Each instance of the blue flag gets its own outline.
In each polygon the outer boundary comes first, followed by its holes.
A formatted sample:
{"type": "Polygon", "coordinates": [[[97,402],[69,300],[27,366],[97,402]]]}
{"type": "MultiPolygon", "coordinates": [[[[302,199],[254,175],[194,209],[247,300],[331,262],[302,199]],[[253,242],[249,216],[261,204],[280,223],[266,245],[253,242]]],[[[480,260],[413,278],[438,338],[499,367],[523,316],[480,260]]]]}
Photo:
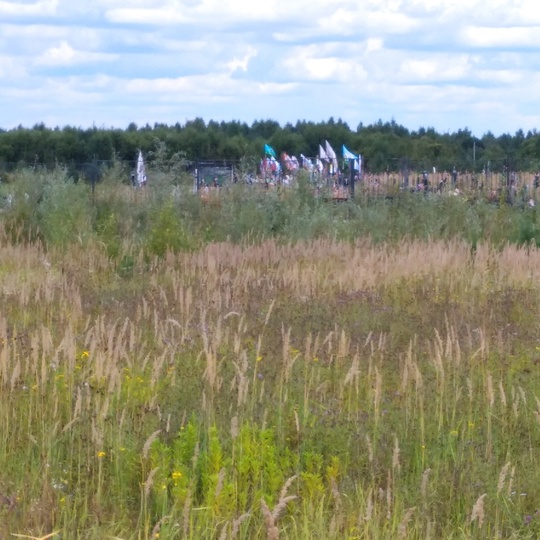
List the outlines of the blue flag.
{"type": "Polygon", "coordinates": [[[358,158],[358,156],[354,154],[349,150],[347,149],[345,145],[342,146],[343,158],[346,159],[350,159],[357,160],[358,158]]]}
{"type": "Polygon", "coordinates": [[[354,169],[359,171],[360,173],[361,169],[361,162],[362,158],[360,155],[356,155],[349,150],[347,149],[345,145],[343,145],[342,148],[343,158],[349,160],[354,160],[354,169]]]}
{"type": "Polygon", "coordinates": [[[275,152],[272,147],[265,143],[264,150],[265,155],[269,155],[277,159],[277,156],[275,152]]]}

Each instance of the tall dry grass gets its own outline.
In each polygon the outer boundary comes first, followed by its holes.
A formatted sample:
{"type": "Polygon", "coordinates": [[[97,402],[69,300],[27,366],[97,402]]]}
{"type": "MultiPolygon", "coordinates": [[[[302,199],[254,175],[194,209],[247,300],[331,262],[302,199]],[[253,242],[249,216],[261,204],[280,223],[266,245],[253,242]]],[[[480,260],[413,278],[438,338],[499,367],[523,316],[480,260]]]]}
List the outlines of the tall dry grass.
{"type": "Polygon", "coordinates": [[[255,245],[216,243],[190,253],[167,254],[162,258],[134,257],[132,274],[123,276],[100,244],[73,244],[67,249],[44,248],[39,242],[17,245],[0,232],[0,495],[0,533],[39,536],[58,530],[67,538],[254,538],[307,538],[317,534],[329,538],[534,538],[539,531],[537,446],[540,442],[538,307],[540,251],[506,247],[496,250],[480,243],[473,252],[465,242],[405,242],[395,245],[319,240],[288,245],[269,240],[255,245]]]}

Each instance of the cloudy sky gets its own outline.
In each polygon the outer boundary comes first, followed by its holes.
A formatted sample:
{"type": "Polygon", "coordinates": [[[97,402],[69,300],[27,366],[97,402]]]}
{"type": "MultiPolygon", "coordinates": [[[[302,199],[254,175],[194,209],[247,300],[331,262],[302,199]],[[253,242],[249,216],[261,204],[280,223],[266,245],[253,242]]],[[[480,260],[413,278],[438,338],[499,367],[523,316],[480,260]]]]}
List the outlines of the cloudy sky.
{"type": "Polygon", "coordinates": [[[275,119],[283,124],[303,119],[317,121],[340,117],[355,129],[359,123],[393,120],[411,129],[431,126],[443,133],[467,127],[478,137],[488,131],[497,134],[540,127],[540,3],[530,0],[275,0],[0,0],[0,129],[44,123],[50,127],[70,125],[125,128],[130,122],[174,124],[198,117],[217,120],[275,119]]]}

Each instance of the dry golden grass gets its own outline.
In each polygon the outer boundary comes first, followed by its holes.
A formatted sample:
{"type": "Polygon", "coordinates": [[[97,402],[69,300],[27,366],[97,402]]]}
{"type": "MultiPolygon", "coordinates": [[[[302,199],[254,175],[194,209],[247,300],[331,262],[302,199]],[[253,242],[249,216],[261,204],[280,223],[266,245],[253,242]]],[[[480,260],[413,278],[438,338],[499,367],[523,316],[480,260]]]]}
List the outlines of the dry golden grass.
{"type": "Polygon", "coordinates": [[[72,246],[67,250],[44,249],[40,244],[11,245],[0,232],[0,451],[2,500],[0,533],[36,535],[60,528],[65,538],[149,538],[242,538],[264,533],[269,538],[304,538],[318,531],[330,538],[436,538],[463,530],[466,537],[482,538],[486,532],[513,539],[536,529],[520,529],[524,515],[534,515],[535,444],[539,441],[540,402],[536,398],[539,380],[533,371],[539,356],[536,316],[540,287],[540,251],[507,247],[497,250],[479,244],[473,254],[465,242],[406,242],[392,246],[322,240],[292,244],[268,241],[255,245],[211,244],[198,251],[151,259],[135,256],[132,276],[122,278],[100,245],[72,246]],[[296,495],[287,495],[293,483],[296,495]]]}

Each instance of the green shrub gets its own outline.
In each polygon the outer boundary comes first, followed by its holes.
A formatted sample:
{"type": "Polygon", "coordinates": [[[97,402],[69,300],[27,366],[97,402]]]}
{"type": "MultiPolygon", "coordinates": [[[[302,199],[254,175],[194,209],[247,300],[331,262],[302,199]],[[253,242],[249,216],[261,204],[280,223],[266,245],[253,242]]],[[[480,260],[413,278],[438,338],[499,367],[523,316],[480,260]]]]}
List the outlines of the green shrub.
{"type": "Polygon", "coordinates": [[[30,241],[40,237],[39,224],[36,210],[43,195],[43,191],[46,175],[45,171],[39,170],[24,169],[17,172],[9,186],[6,186],[2,193],[5,197],[9,197],[9,204],[6,200],[2,215],[6,230],[9,236],[14,243],[19,240],[30,241]]]}
{"type": "Polygon", "coordinates": [[[120,253],[121,245],[120,226],[118,216],[110,205],[104,204],[96,207],[96,216],[94,228],[100,241],[104,244],[107,254],[111,258],[116,259],[120,253]]]}
{"type": "Polygon", "coordinates": [[[197,245],[194,237],[189,232],[187,227],[181,218],[172,198],[171,198],[162,206],[157,208],[154,215],[152,216],[145,242],[145,246],[148,253],[153,255],[162,256],[168,251],[176,252],[183,251],[189,251],[195,249],[197,245]]]}
{"type": "Polygon", "coordinates": [[[67,177],[63,171],[58,170],[49,177],[43,188],[43,194],[38,206],[39,227],[46,241],[53,245],[66,246],[74,241],[83,243],[92,235],[93,207],[91,203],[89,186],[81,183],[75,184],[73,180],[67,177]]]}

